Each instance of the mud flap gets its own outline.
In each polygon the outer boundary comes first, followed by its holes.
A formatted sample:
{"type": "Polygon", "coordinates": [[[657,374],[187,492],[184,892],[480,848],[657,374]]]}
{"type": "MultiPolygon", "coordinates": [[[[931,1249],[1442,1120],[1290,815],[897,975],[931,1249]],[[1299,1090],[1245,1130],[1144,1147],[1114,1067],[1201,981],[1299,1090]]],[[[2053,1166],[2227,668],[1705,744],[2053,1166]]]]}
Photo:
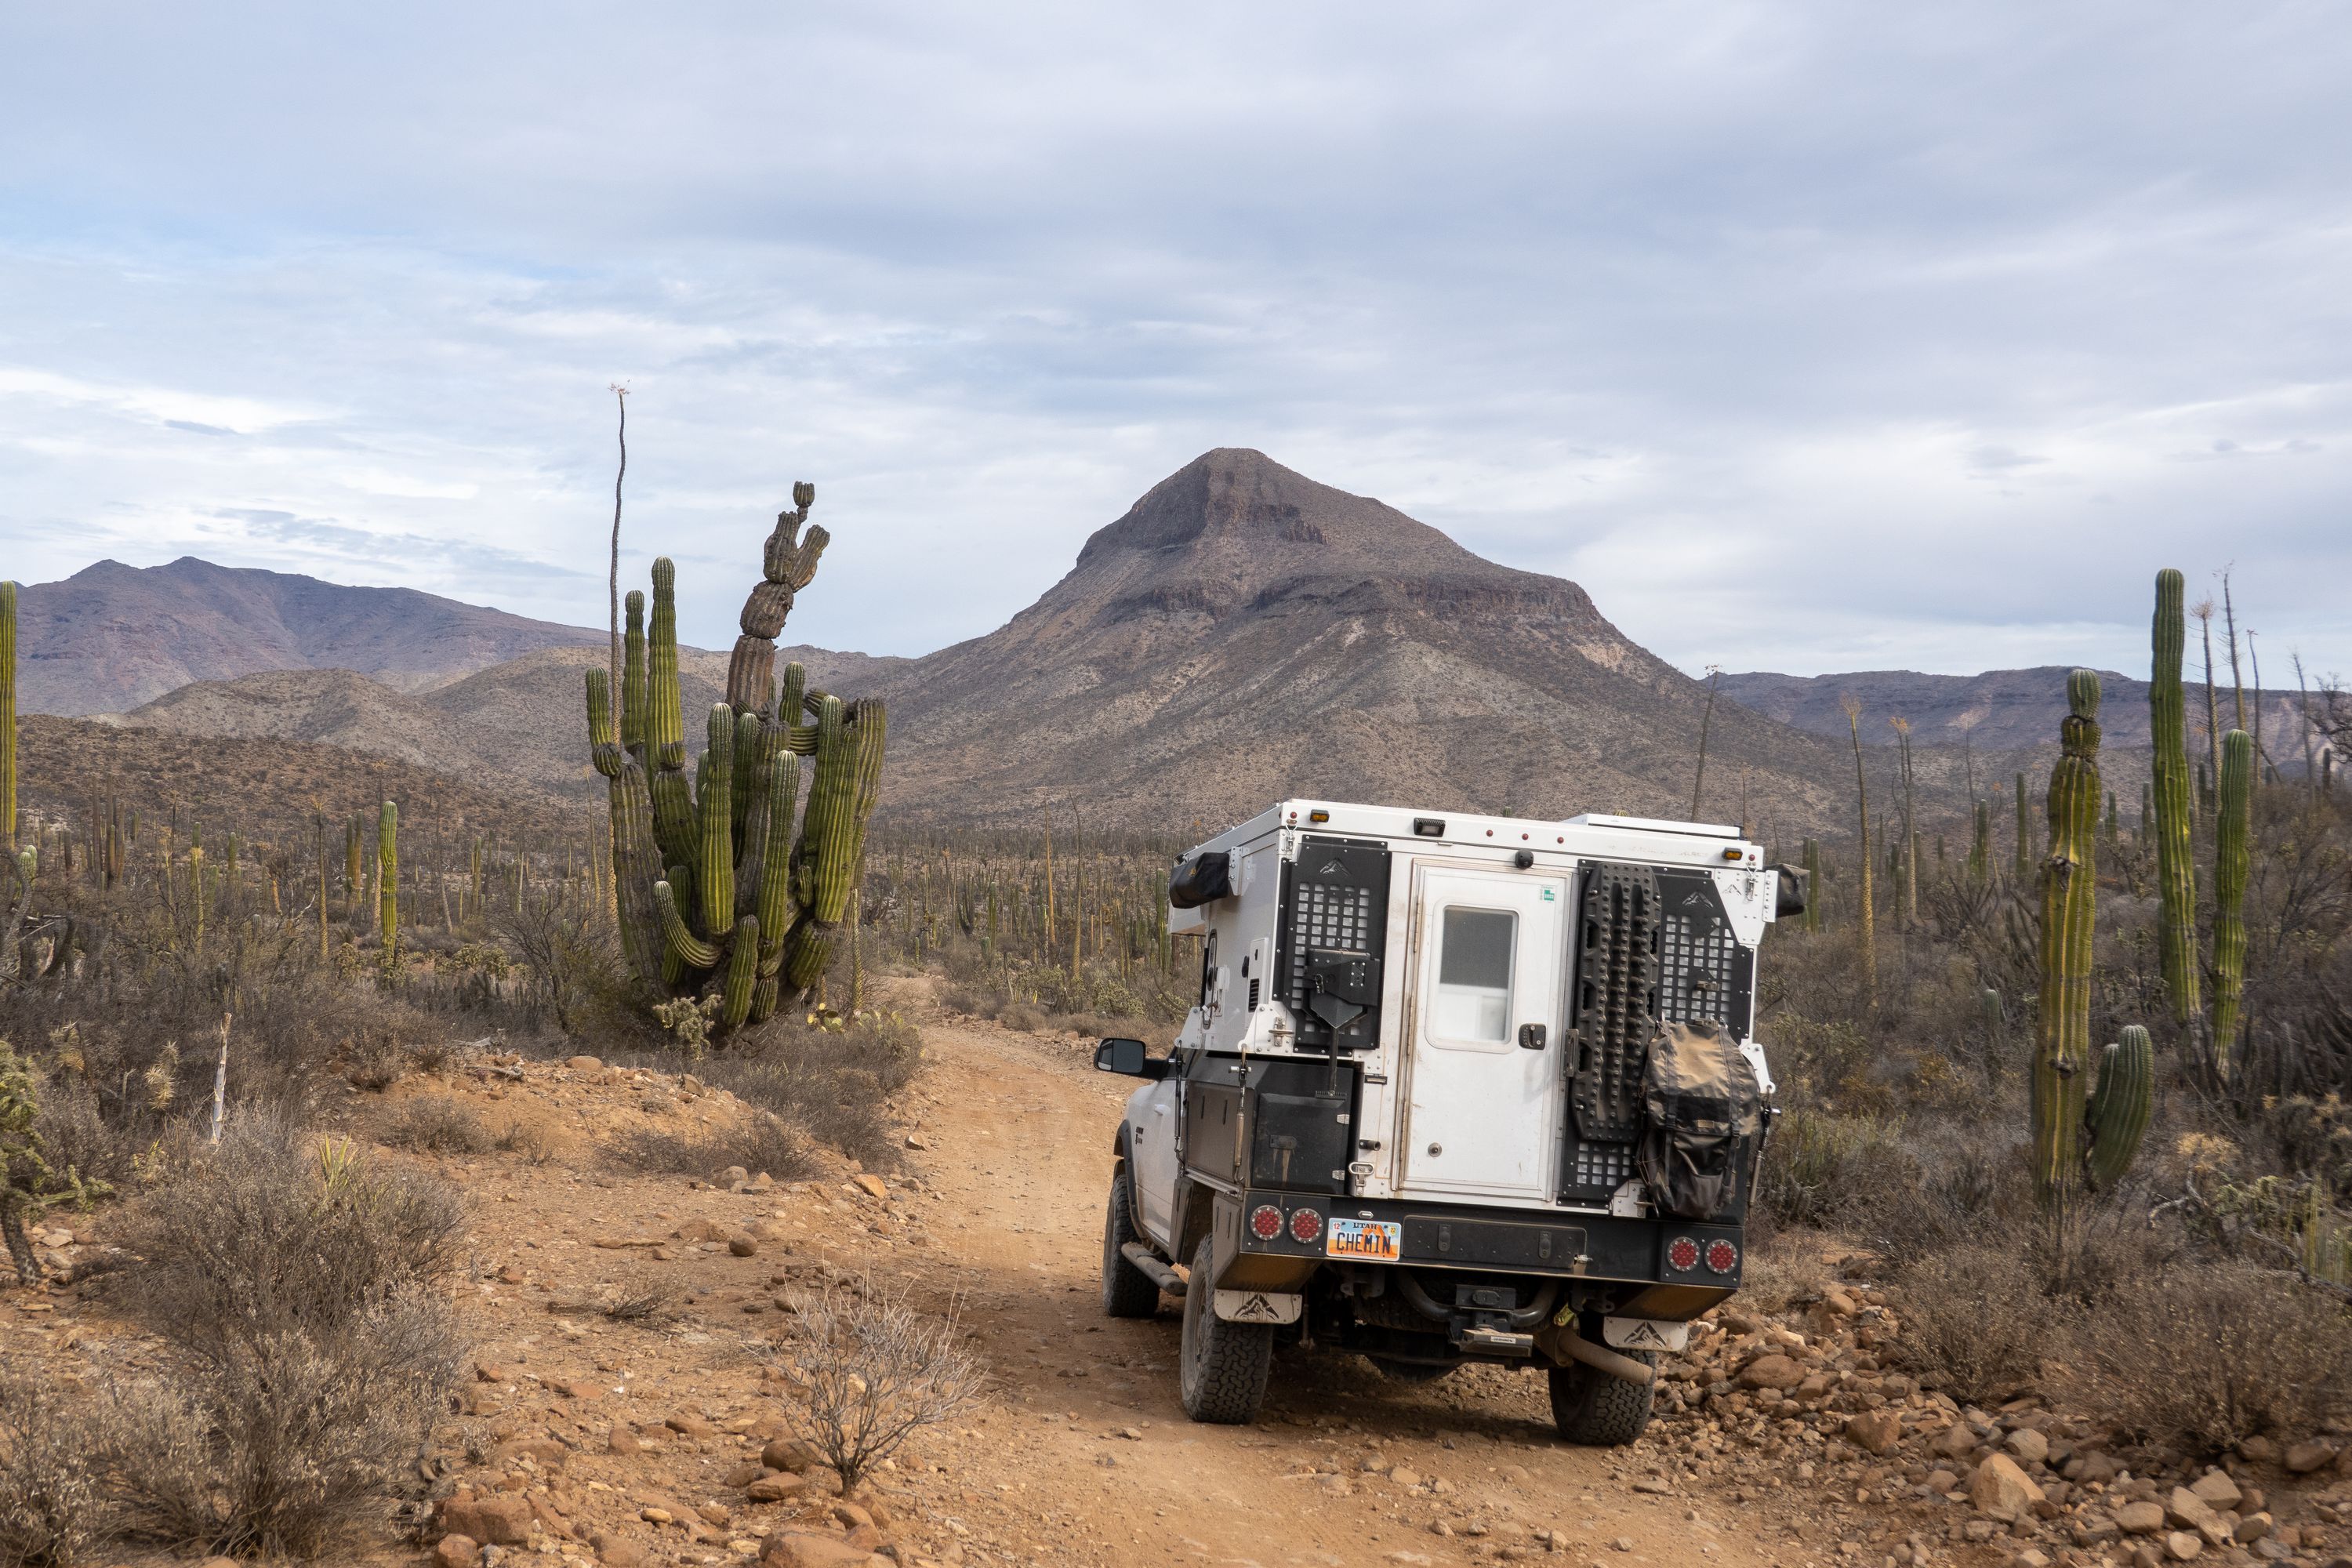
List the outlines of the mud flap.
{"type": "Polygon", "coordinates": [[[1251,1323],[1286,1324],[1297,1321],[1303,1310],[1303,1294],[1244,1289],[1217,1289],[1213,1296],[1214,1315],[1223,1321],[1251,1323]]]}

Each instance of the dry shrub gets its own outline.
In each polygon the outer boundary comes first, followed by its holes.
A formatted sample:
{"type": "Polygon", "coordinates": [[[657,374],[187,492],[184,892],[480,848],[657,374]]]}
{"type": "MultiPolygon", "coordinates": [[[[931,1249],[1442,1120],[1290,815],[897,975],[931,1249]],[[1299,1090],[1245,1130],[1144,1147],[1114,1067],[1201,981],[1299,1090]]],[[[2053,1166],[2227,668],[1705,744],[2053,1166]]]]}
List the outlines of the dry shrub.
{"type": "Polygon", "coordinates": [[[2256,1433],[2306,1435],[2352,1400],[2352,1321],[2341,1299],[2286,1275],[2231,1262],[2173,1266],[2117,1285],[2085,1313],[2076,1363],[2085,1401],[2129,1436],[2210,1455],[2256,1433]]]}
{"type": "Polygon", "coordinates": [[[101,1482],[104,1461],[115,1436],[82,1403],[64,1401],[26,1376],[0,1373],[0,1562],[15,1568],[64,1568],[79,1560],[83,1551],[111,1533],[115,1510],[101,1482]]]}
{"type": "Polygon", "coordinates": [[[2046,1296],[2032,1261],[2017,1247],[1974,1241],[1920,1257],[1901,1267],[1895,1277],[1903,1358],[1928,1383],[1966,1404],[2004,1400],[2035,1380],[2042,1356],[2063,1349],[2064,1336],[2076,1310],[2071,1303],[2046,1296]]]}
{"type": "Polygon", "coordinates": [[[425,1173],[372,1165],[347,1144],[327,1142],[314,1154],[287,1125],[258,1117],[245,1122],[183,1179],[149,1198],[136,1222],[135,1247],[149,1262],[129,1279],[131,1302],[175,1353],[158,1384],[124,1393],[124,1417],[142,1436],[116,1455],[118,1490],[133,1534],[204,1552],[319,1554],[384,1511],[404,1479],[455,1379],[462,1346],[444,1288],[463,1250],[463,1206],[453,1189],[425,1173]]]}
{"type": "Polygon", "coordinates": [[[472,1109],[449,1096],[428,1096],[411,1100],[394,1113],[379,1135],[382,1142],[397,1148],[432,1154],[479,1154],[492,1146],[492,1138],[472,1109]]]}
{"type": "Polygon", "coordinates": [[[534,1165],[547,1164],[558,1158],[559,1143],[545,1129],[534,1123],[516,1122],[509,1125],[497,1135],[491,1146],[499,1152],[515,1155],[534,1165]]]}
{"type": "Polygon", "coordinates": [[[1771,1315],[1781,1314],[1814,1292],[1823,1271],[1803,1245],[1776,1237],[1750,1242],[1743,1259],[1738,1304],[1740,1308],[1771,1315]]]}
{"type": "MultiPolygon", "coordinates": [[[[898,1159],[883,1109],[886,1100],[913,1079],[922,1065],[919,1030],[892,1016],[869,1015],[840,1029],[792,1026],[772,1030],[755,1054],[719,1056],[697,1066],[697,1073],[711,1086],[727,1089],[747,1104],[773,1113],[793,1127],[873,1168],[888,1168],[898,1159]]],[[[730,1159],[719,1164],[740,1163],[756,1170],[749,1160],[730,1159]]]]}
{"type": "Polygon", "coordinates": [[[1783,1226],[1820,1226],[1853,1216],[1878,1191],[1912,1184],[1916,1162],[1901,1140],[1900,1126],[1868,1116],[1849,1116],[1801,1107],[1782,1116],[1767,1139],[1758,1177],[1757,1202],[1772,1223],[1783,1226]]]}
{"type": "Polygon", "coordinates": [[[601,1308],[602,1314],[612,1321],[656,1328],[677,1318],[682,1300],[682,1289],[674,1281],[660,1275],[650,1275],[620,1283],[601,1308]]]}
{"type": "Polygon", "coordinates": [[[854,1491],[864,1475],[919,1430],[944,1422],[979,1394],[984,1375],[979,1363],[961,1347],[961,1326],[953,1311],[939,1319],[918,1313],[904,1297],[890,1296],[870,1282],[852,1280],[793,1298],[802,1338],[789,1357],[788,1374],[806,1389],[806,1400],[784,1404],[787,1418],[839,1474],[845,1494],[854,1491]]]}
{"type": "Polygon", "coordinates": [[[739,1122],[689,1134],[648,1129],[626,1133],[608,1147],[611,1158],[624,1169],[709,1178],[735,1165],[754,1175],[764,1171],[778,1181],[803,1180],[818,1173],[819,1168],[806,1136],[774,1116],[755,1111],[739,1122]]]}

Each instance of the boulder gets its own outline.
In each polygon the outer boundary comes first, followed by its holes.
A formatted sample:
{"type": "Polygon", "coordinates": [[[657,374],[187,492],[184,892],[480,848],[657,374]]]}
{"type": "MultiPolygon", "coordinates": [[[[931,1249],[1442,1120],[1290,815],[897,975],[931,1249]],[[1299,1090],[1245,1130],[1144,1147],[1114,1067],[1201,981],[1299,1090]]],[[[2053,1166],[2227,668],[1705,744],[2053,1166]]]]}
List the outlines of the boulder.
{"type": "Polygon", "coordinates": [[[806,1483],[800,1476],[785,1472],[770,1471],[752,1481],[745,1488],[746,1497],[752,1502],[779,1502],[788,1500],[797,1496],[804,1489],[806,1483]]]}
{"type": "Polygon", "coordinates": [[[533,1514],[527,1500],[516,1494],[497,1494],[479,1498],[453,1498],[442,1503],[441,1519],[445,1531],[485,1545],[511,1546],[526,1543],[533,1514]]]}
{"type": "Polygon", "coordinates": [[[2243,1499],[2242,1491],[2229,1475],[2219,1469],[2212,1469],[2190,1485],[2189,1490],[2211,1509],[2218,1510],[2235,1509],[2243,1499]]]}
{"type": "Polygon", "coordinates": [[[480,1545],[467,1535],[452,1533],[445,1536],[435,1545],[432,1557],[433,1568],[474,1568],[480,1559],[480,1545]]]}
{"type": "Polygon", "coordinates": [[[572,1069],[585,1072],[601,1071],[603,1065],[601,1059],[592,1055],[579,1055],[569,1058],[566,1065],[572,1069]]]}
{"type": "Polygon", "coordinates": [[[2297,1474],[2309,1474],[2323,1468],[2335,1459],[2337,1451],[2335,1446],[2323,1439],[2315,1438],[2291,1445],[2285,1449],[2283,1461],[2288,1471],[2297,1474]]]}
{"type": "Polygon", "coordinates": [[[1957,1423],[1937,1435],[1929,1447],[1938,1456],[1954,1458],[1967,1458],[1979,1446],[1974,1432],[1965,1423],[1957,1423]]]}
{"type": "Polygon", "coordinates": [[[795,1439],[779,1438],[768,1443],[761,1451],[761,1461],[767,1468],[799,1474],[822,1462],[822,1458],[806,1444],[795,1439]]]}
{"type": "Polygon", "coordinates": [[[1971,1475],[1969,1489],[1971,1502],[1980,1511],[2005,1521],[2032,1516],[2034,1505],[2046,1500],[2042,1488],[2008,1455],[1997,1452],[1987,1456],[1971,1475]]]}
{"type": "Polygon", "coordinates": [[[1883,1456],[1895,1447],[1902,1439],[1902,1424],[1898,1414],[1890,1408],[1862,1413],[1848,1418],[1844,1427],[1844,1437],[1855,1446],[1874,1456],[1883,1456]]]}
{"type": "Polygon", "coordinates": [[[1738,1380],[1740,1386],[1750,1389],[1769,1389],[1785,1392],[1795,1387],[1804,1380],[1805,1373],[1800,1363],[1786,1354],[1772,1353],[1759,1357],[1741,1371],[1738,1380]]]}
{"type": "Polygon", "coordinates": [[[868,1173],[860,1173],[853,1178],[855,1184],[868,1195],[877,1199],[887,1199],[889,1192],[882,1178],[868,1173]]]}
{"type": "Polygon", "coordinates": [[[771,1536],[758,1560],[761,1568],[864,1568],[872,1553],[869,1548],[851,1544],[847,1540],[828,1535],[794,1531],[771,1536]]]}
{"type": "Polygon", "coordinates": [[[2165,1552],[2172,1561],[2185,1563],[2195,1559],[2202,1551],[2204,1541],[2198,1535],[2189,1531],[2176,1531],[2165,1537],[2165,1552]]]}
{"type": "Polygon", "coordinates": [[[2128,1502],[2115,1510],[2116,1524],[2127,1535],[2152,1536],[2162,1531],[2166,1522],[2164,1508],[2157,1502],[2142,1500],[2128,1502]]]}
{"type": "Polygon", "coordinates": [[[2048,1439],[2042,1432],[2029,1428],[2020,1428],[2009,1434],[2004,1447],[2022,1464],[2042,1463],[2047,1460],[2050,1449],[2048,1439]]]}

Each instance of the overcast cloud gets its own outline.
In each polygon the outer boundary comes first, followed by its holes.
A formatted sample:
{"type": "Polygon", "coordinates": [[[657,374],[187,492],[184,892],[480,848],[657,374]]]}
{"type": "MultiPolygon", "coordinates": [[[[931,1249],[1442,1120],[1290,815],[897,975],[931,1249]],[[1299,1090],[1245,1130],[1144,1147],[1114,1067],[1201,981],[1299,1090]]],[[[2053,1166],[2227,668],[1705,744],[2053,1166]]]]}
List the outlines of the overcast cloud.
{"type": "Polygon", "coordinates": [[[996,626],[1066,571],[1084,536],[1200,450],[1237,444],[1414,513],[1497,561],[1575,578],[1628,633],[1685,668],[1970,669],[2062,661],[2143,668],[2149,574],[2170,563],[2200,579],[2228,561],[2274,685],[2289,651],[2351,674],[2352,15],[2338,5],[790,5],[8,6],[0,31],[0,574],[37,582],[108,556],[148,565],[182,554],[429,590],[572,623],[602,625],[614,381],[632,387],[627,571],[678,557],[688,637],[723,647],[767,519],[805,477],[837,542],[787,637],[875,652],[917,654],[996,626]]]}

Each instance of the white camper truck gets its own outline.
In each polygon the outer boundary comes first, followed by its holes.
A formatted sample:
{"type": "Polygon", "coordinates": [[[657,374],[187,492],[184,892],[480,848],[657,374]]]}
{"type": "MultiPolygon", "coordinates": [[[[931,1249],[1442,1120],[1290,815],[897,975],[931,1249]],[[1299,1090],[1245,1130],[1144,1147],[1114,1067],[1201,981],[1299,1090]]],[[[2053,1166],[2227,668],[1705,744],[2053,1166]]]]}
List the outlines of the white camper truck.
{"type": "Polygon", "coordinates": [[[1358,1352],[1402,1381],[1438,1376],[1468,1361],[1546,1368],[1559,1430],[1576,1442],[1626,1443],[1647,1424],[1657,1352],[1683,1345],[1690,1321],[1738,1286],[1746,1206],[1768,1116],[1769,1068],[1752,1037],[1756,952],[1767,923],[1797,909],[1801,884],[1730,827],[1597,816],[1547,821],[1290,799],[1186,852],[1171,873],[1171,929],[1200,938],[1200,996],[1166,1057],[1129,1038],[1103,1041],[1096,1066],[1146,1079],[1125,1106],[1106,1221],[1102,1300],[1111,1316],[1150,1316],[1163,1291],[1182,1298],[1181,1401],[1196,1421],[1244,1423],[1261,1407],[1277,1339],[1358,1352]]]}

